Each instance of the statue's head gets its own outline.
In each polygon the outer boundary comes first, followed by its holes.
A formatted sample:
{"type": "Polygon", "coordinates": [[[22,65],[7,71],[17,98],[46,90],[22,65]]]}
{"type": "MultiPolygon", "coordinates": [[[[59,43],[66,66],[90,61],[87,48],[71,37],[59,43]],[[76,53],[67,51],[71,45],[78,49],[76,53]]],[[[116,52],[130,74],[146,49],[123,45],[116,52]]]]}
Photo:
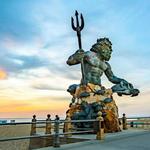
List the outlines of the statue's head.
{"type": "Polygon", "coordinates": [[[99,54],[101,58],[102,59],[106,61],[110,61],[109,60],[111,56],[112,50],[112,45],[111,41],[107,38],[99,38],[101,39],[97,39],[97,43],[94,44],[90,50],[95,52],[99,54]]]}

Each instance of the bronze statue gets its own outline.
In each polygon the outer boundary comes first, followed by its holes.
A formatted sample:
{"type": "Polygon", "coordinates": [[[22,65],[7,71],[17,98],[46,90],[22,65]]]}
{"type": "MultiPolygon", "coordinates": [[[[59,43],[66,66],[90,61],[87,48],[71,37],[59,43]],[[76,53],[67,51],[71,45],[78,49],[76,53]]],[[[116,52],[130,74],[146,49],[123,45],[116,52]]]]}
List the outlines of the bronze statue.
{"type": "MultiPolygon", "coordinates": [[[[79,44],[79,49],[72,55],[68,58],[67,63],[67,64],[71,66],[72,65],[81,64],[82,77],[80,85],[76,85],[76,84],[69,86],[68,90],[67,91],[73,96],[72,101],[71,105],[70,103],[70,108],[72,107],[76,107],[77,105],[81,105],[81,109],[82,109],[82,103],[84,101],[89,104],[92,105],[94,104],[92,103],[96,103],[103,107],[102,112],[106,114],[104,118],[106,131],[109,132],[120,131],[118,120],[118,109],[112,96],[115,91],[119,96],[126,95],[137,96],[139,92],[139,90],[138,89],[134,89],[133,85],[124,79],[115,76],[108,61],[110,60],[112,52],[112,45],[111,41],[107,38],[101,38],[97,39],[97,42],[91,47],[90,51],[85,51],[82,49],[81,38],[81,31],[84,26],[84,22],[82,14],[81,17],[81,26],[79,26],[78,14],[76,10],[76,17],[77,23],[75,28],[73,17],[72,20],[72,26],[75,31],[77,31],[78,42],[79,44]],[[116,84],[109,89],[107,89],[101,85],[101,77],[104,73],[111,83],[116,84]],[[110,127],[114,122],[114,128],[110,127]],[[114,121],[110,121],[113,117],[114,121]]],[[[73,112],[72,116],[76,118],[77,113],[73,112]]],[[[79,110],[78,111],[82,113],[83,117],[83,110],[79,110]]],[[[94,108],[90,106],[91,110],[92,109],[94,108]]],[[[78,116],[80,116],[79,114],[78,112],[78,116]]],[[[92,113],[91,116],[93,116],[92,113]]]]}

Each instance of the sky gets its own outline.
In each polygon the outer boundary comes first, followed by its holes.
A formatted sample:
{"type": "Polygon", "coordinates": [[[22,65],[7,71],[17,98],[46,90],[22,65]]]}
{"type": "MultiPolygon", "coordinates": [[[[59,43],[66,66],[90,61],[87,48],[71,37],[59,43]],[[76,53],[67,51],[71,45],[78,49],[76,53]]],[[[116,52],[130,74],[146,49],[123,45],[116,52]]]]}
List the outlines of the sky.
{"type": "MultiPolygon", "coordinates": [[[[49,113],[53,116],[57,114],[63,118],[71,100],[71,97],[66,90],[70,84],[79,84],[81,76],[80,69],[80,65],[71,66],[67,66],[66,62],[67,58],[77,50],[78,46],[76,34],[71,27],[71,16],[74,16],[75,10],[83,14],[85,25],[84,29],[82,31],[82,41],[83,49],[86,51],[90,50],[91,46],[96,42],[97,38],[103,37],[107,37],[112,41],[113,53],[110,62],[113,71],[116,76],[127,80],[140,90],[139,96],[135,97],[126,96],[120,97],[114,94],[115,100],[119,108],[119,114],[125,113],[129,116],[150,116],[150,58],[150,45],[149,47],[150,39],[150,15],[149,11],[150,5],[150,0],[128,0],[124,1],[120,0],[70,0],[72,1],[64,0],[0,0],[0,118],[22,118],[24,117],[31,118],[34,113],[39,117],[45,117],[49,113]]],[[[110,88],[112,85],[105,76],[102,79],[102,83],[106,88],[110,88]]]]}

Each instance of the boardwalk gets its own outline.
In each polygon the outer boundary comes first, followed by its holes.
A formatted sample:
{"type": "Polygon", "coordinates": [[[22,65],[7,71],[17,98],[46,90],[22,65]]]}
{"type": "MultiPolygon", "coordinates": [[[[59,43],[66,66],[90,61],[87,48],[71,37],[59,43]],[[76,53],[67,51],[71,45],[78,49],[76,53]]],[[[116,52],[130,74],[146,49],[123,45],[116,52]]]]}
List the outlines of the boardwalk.
{"type": "Polygon", "coordinates": [[[83,135],[73,136],[76,137],[91,139],[90,141],[76,143],[72,144],[63,145],[62,144],[60,148],[56,148],[50,147],[38,149],[39,150],[57,150],[55,149],[64,150],[94,150],[98,149],[107,150],[149,150],[150,148],[150,131],[142,130],[128,130],[118,133],[107,134],[104,141],[98,141],[93,139],[95,139],[95,135],[83,135]]]}

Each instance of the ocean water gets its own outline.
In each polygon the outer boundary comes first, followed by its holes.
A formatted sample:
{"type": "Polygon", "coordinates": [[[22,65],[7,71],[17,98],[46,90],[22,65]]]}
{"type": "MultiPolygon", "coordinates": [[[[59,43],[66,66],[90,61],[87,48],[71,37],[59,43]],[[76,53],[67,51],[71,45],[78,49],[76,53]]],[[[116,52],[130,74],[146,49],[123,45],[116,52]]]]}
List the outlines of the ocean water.
{"type": "MultiPolygon", "coordinates": [[[[31,122],[32,118],[0,118],[0,122],[4,120],[8,121],[6,122],[8,123],[13,122],[17,123],[24,122],[31,122]]],[[[40,120],[44,120],[44,118],[39,118],[41,119],[37,119],[40,120]]]]}
{"type": "MultiPolygon", "coordinates": [[[[0,125],[4,120],[8,121],[5,123],[15,123],[13,122],[17,123],[26,122],[31,122],[32,118],[0,118],[0,125]]],[[[45,118],[37,118],[37,121],[44,121],[47,119],[45,118]]],[[[60,119],[64,120],[66,118],[64,116],[60,116],[60,119]]],[[[53,120],[56,118],[54,116],[50,118],[53,120]]]]}

